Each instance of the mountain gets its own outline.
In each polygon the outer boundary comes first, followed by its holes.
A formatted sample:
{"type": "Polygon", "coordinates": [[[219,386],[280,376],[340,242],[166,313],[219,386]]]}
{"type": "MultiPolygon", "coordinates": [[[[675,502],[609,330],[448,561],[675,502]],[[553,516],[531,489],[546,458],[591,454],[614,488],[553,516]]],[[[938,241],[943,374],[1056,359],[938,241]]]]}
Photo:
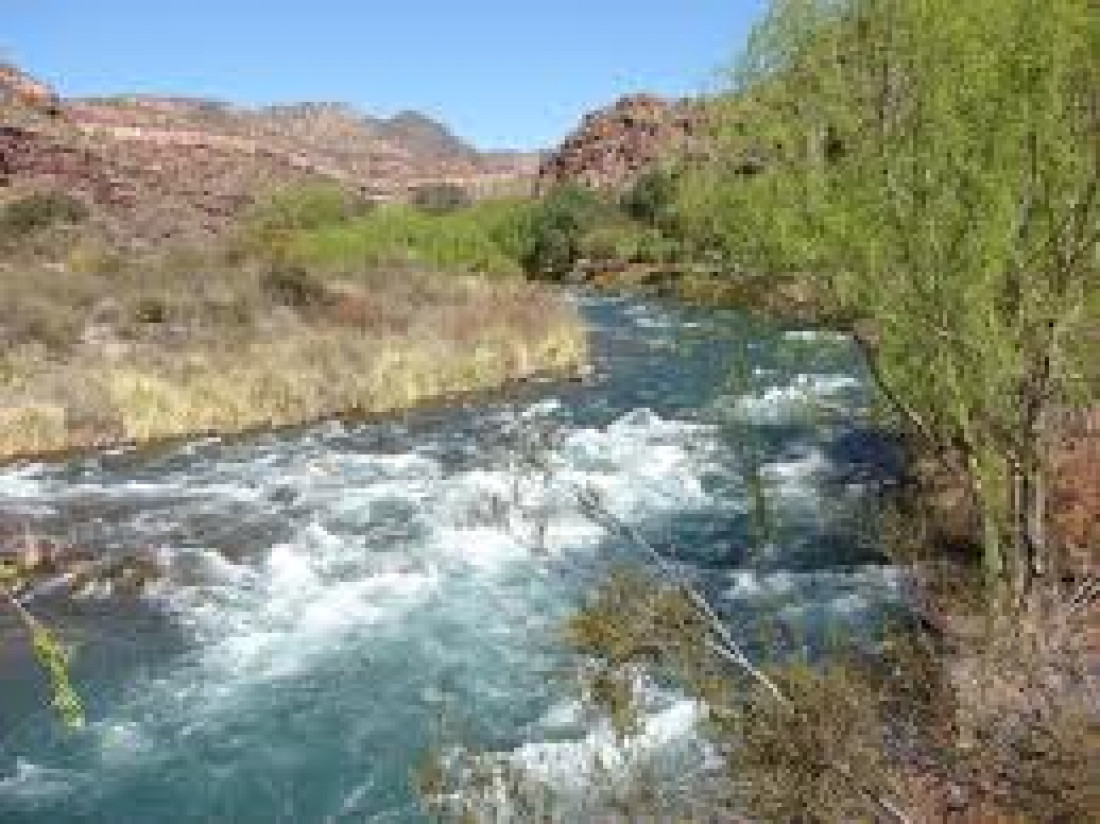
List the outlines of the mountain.
{"type": "MultiPolygon", "coordinates": [[[[398,198],[410,188],[435,181],[477,185],[486,173],[479,152],[452,135],[446,127],[421,114],[406,112],[388,120],[368,117],[340,103],[302,103],[250,109],[221,102],[174,97],[130,96],[66,101],[67,118],[87,133],[96,133],[122,140],[166,142],[186,145],[204,142],[248,152],[255,149],[288,156],[294,164],[361,187],[377,197],[398,198]]],[[[493,165],[493,174],[502,172],[493,165]]]]}
{"type": "Polygon", "coordinates": [[[534,156],[517,153],[481,153],[453,135],[446,127],[421,114],[406,111],[392,118],[372,118],[340,103],[304,103],[253,108],[202,98],[137,94],[65,99],[15,66],[0,66],[0,192],[39,188],[63,189],[86,201],[109,234],[121,240],[157,241],[170,237],[217,234],[258,195],[276,186],[312,180],[332,181],[377,200],[402,200],[419,187],[444,183],[465,187],[475,196],[531,190],[536,169],[534,156]]]}
{"type": "Polygon", "coordinates": [[[407,148],[414,153],[426,157],[452,158],[459,159],[463,158],[473,160],[479,154],[474,148],[457,137],[444,125],[418,112],[412,111],[403,111],[391,118],[373,121],[376,133],[382,139],[407,148]]]}

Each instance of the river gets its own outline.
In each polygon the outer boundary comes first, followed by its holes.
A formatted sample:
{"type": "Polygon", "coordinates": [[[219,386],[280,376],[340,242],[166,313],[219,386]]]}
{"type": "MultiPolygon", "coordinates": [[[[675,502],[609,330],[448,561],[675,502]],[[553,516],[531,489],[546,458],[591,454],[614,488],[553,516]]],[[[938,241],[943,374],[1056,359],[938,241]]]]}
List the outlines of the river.
{"type": "MultiPolygon", "coordinates": [[[[103,551],[147,551],[165,568],[165,578],[136,599],[93,588],[72,599],[43,594],[28,604],[75,644],[73,675],[89,711],[85,729],[66,733],[51,716],[47,695],[12,622],[5,623],[0,678],[0,821],[122,824],[156,822],[420,822],[409,774],[430,747],[441,707],[456,716],[463,743],[568,771],[602,739],[598,724],[578,711],[564,677],[570,658],[558,639],[561,622],[608,569],[633,553],[580,514],[570,494],[576,483],[597,489],[608,507],[685,566],[739,632],[766,615],[813,632],[827,626],[861,625],[895,600],[896,578],[879,560],[865,522],[870,491],[893,471],[864,417],[869,391],[854,347],[842,337],[808,331],[784,331],[733,313],[589,295],[575,297],[592,328],[595,374],[585,384],[551,384],[381,423],[331,422],[293,431],[81,457],[60,464],[22,464],[0,470],[0,515],[103,551]],[[533,441],[553,470],[546,478],[516,469],[516,440],[533,441]],[[746,479],[749,464],[759,467],[768,518],[758,518],[746,479]]],[[[671,691],[654,699],[644,736],[656,751],[692,734],[692,706],[671,691]]]]}

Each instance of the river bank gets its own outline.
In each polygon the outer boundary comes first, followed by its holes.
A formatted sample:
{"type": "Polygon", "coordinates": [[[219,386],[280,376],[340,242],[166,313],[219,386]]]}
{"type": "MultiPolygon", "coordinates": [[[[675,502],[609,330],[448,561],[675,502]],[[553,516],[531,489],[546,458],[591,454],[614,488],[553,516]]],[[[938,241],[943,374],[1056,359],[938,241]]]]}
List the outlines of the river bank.
{"type": "MultiPolygon", "coordinates": [[[[578,267],[570,279],[606,293],[632,295],[642,299],[672,299],[688,305],[733,309],[782,325],[816,329],[849,338],[859,349],[869,368],[873,384],[881,389],[882,383],[875,364],[880,335],[870,324],[833,309],[809,277],[781,277],[732,272],[700,266],[649,266],[620,261],[578,267]]],[[[1095,548],[1100,540],[1100,465],[1094,457],[1100,453],[1100,405],[1092,403],[1079,408],[1057,407],[1044,438],[1052,482],[1049,507],[1051,537],[1066,549],[1063,572],[1076,577],[1092,574],[1100,567],[1095,548]]],[[[929,555],[941,550],[979,553],[980,535],[974,503],[963,472],[918,437],[899,431],[906,445],[905,491],[901,502],[911,513],[922,509],[929,555]]],[[[1089,331],[1066,345],[1085,366],[1082,385],[1085,392],[1095,393],[1100,387],[1100,321],[1094,321],[1089,331]]],[[[890,407],[898,399],[879,394],[887,425],[896,410],[890,407]]],[[[1085,310],[1092,318],[1100,317],[1100,295],[1092,295],[1085,310]]]]}
{"type": "Polygon", "coordinates": [[[7,345],[0,359],[0,460],[288,426],[344,415],[371,416],[404,409],[450,395],[492,389],[541,374],[564,375],[578,371],[586,359],[585,329],[568,301],[548,288],[513,279],[442,273],[411,267],[320,276],[306,269],[193,259],[129,262],[109,271],[45,266],[10,266],[0,273],[6,304],[0,308],[0,331],[7,345]]]}
{"type": "MultiPolygon", "coordinates": [[[[973,486],[958,462],[929,448],[927,442],[890,426],[892,398],[881,395],[875,361],[879,339],[872,327],[844,321],[777,290],[767,301],[757,300],[750,288],[706,289],[703,305],[733,305],[780,324],[801,318],[818,328],[818,337],[840,333],[858,347],[868,370],[867,387],[882,412],[872,419],[896,434],[899,460],[894,483],[880,501],[872,540],[887,557],[898,584],[899,603],[911,626],[894,638],[886,621],[887,648],[903,650],[885,671],[845,670],[844,652],[816,661],[808,686],[775,659],[768,661],[779,679],[789,675],[805,715],[793,724],[772,716],[762,727],[736,733],[754,742],[744,749],[754,773],[732,770],[744,780],[772,790],[781,802],[797,792],[779,778],[768,754],[808,734],[830,742],[824,753],[883,747],[883,732],[904,726],[912,737],[905,744],[887,743],[884,764],[866,768],[866,776],[892,775],[887,793],[901,799],[913,821],[1000,821],[1069,820],[1095,808],[1088,768],[1096,753],[1097,685],[1100,681],[1100,608],[1094,596],[1099,565],[1100,435],[1096,406],[1056,408],[1043,435],[1041,454],[1051,469],[1042,534],[1059,550],[1020,599],[998,600],[981,568],[982,526],[973,486]],[[832,726],[843,712],[878,721],[862,733],[832,726]],[[914,683],[928,688],[927,697],[905,692],[914,683]]],[[[685,278],[641,272],[641,266],[624,278],[620,273],[593,278],[599,289],[682,295],[685,278]]],[[[812,742],[790,758],[797,768],[816,769],[812,742]]],[[[630,648],[631,641],[617,638],[613,650],[630,648]]]]}

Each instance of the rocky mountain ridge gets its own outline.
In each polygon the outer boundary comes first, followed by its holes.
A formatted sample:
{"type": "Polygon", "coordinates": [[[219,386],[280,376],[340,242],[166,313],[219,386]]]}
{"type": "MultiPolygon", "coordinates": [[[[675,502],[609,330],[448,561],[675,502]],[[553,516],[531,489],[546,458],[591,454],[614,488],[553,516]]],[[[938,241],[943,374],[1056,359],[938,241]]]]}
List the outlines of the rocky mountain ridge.
{"type": "Polygon", "coordinates": [[[538,157],[521,153],[481,153],[426,116],[406,111],[392,118],[369,118],[342,104],[314,103],[248,108],[218,101],[178,96],[129,95],[65,99],[15,66],[0,65],[0,196],[25,189],[61,189],[85,201],[112,237],[142,241],[216,233],[263,191],[279,185],[314,180],[331,180],[378,201],[403,200],[419,187],[441,184],[459,185],[475,196],[531,191],[538,157]]]}
{"type": "Polygon", "coordinates": [[[370,117],[345,104],[326,102],[292,103],[253,108],[196,97],[140,94],[65,99],[15,66],[0,65],[0,196],[26,188],[60,188],[92,205],[113,237],[143,241],[217,233],[262,192],[280,185],[317,180],[334,181],[377,201],[403,200],[420,187],[443,184],[462,187],[475,197],[544,191],[560,183],[576,183],[598,189],[621,190],[664,157],[706,153],[703,104],[691,99],[667,99],[647,94],[629,95],[587,116],[553,153],[480,152],[427,116],[407,110],[388,118],[370,117]]]}

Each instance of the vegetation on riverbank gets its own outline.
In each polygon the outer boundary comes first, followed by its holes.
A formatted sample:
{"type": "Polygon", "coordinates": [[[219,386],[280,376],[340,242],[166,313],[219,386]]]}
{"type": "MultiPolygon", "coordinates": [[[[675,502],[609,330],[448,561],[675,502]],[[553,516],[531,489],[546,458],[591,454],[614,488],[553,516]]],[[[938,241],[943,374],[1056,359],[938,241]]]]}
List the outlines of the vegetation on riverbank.
{"type": "Polygon", "coordinates": [[[545,288],[522,281],[509,266],[496,267],[492,241],[468,242],[473,233],[448,231],[451,222],[476,220],[474,215],[432,217],[400,207],[372,210],[335,189],[285,191],[252,212],[235,240],[212,250],[177,249],[138,256],[100,247],[68,226],[79,218],[37,205],[59,199],[36,197],[7,206],[4,225],[41,216],[28,237],[11,237],[9,260],[0,271],[0,329],[6,345],[0,359],[0,458],[206,433],[226,433],[301,423],[337,415],[372,415],[405,408],[436,398],[495,387],[542,373],[563,374],[576,369],[585,357],[584,331],[571,306],[545,288]],[[67,247],[62,263],[46,259],[38,232],[49,233],[54,256],[67,247]]]}
{"type": "MultiPolygon", "coordinates": [[[[699,592],[631,533],[648,566],[646,574],[610,580],[568,627],[568,639],[590,665],[582,696],[609,716],[622,744],[637,734],[644,678],[673,682],[698,701],[713,755],[707,767],[666,787],[644,775],[599,794],[595,810],[608,816],[814,822],[975,820],[1088,821],[1097,811],[1089,769],[1096,750],[1096,502],[1072,487],[1096,479],[1095,437],[1079,452],[1065,447],[1075,421],[1095,408],[1098,281],[1100,18],[1090,0],[921,0],[780,1],[757,34],[731,91],[713,106],[716,152],[705,163],[650,171],[619,199],[565,185],[536,200],[470,204],[441,192],[408,206],[372,207],[338,190],[289,190],[253,211],[224,250],[129,257],[80,238],[81,209],[50,193],[8,204],[0,218],[0,241],[16,250],[0,274],[4,352],[0,360],[0,458],[88,445],[275,426],[346,413],[367,414],[573,366],[583,357],[583,333],[566,305],[518,276],[628,281],[781,314],[838,319],[859,333],[892,427],[911,448],[915,495],[887,512],[897,528],[878,535],[905,573],[915,620],[936,626],[834,650],[773,642],[770,662],[758,666],[699,592]],[[64,241],[71,249],[63,262],[39,259],[64,241]]],[[[532,806],[500,790],[509,765],[473,763],[427,787],[444,812],[489,817],[503,796],[511,815],[532,806]]],[[[596,519],[617,526],[596,500],[581,501],[596,519]]],[[[517,797],[534,790],[520,777],[510,788],[517,797]]]]}
{"type": "MultiPolygon", "coordinates": [[[[710,250],[695,249],[679,221],[676,201],[680,179],[672,168],[658,167],[644,174],[621,196],[570,184],[556,186],[539,198],[497,198],[472,203],[449,200],[445,194],[426,198],[427,204],[391,204],[372,208],[350,202],[339,191],[323,187],[286,191],[245,217],[234,244],[244,255],[278,259],[314,270],[337,271],[393,265],[415,265],[452,271],[460,270],[496,277],[526,276],[529,280],[590,282],[615,287],[627,285],[631,277],[653,280],[665,275],[677,276],[701,269],[716,271],[706,260],[710,250]]],[[[714,285],[722,286],[722,279],[709,278],[714,285]]]]}
{"type": "Polygon", "coordinates": [[[621,745],[608,767],[591,763],[592,783],[567,800],[512,760],[474,757],[427,774],[426,794],[442,815],[482,819],[504,810],[535,818],[569,812],[624,820],[865,821],[1096,821],[1097,694],[1100,546],[1096,523],[1095,433],[1072,424],[1093,419],[1100,274],[1100,17],[1088,0],[975,0],[962,5],[941,0],[777,0],[750,43],[729,93],[712,104],[715,150],[706,162],[685,165],[668,187],[647,184],[661,206],[641,218],[674,239],[681,261],[713,268],[714,286],[703,276],[687,279],[708,298],[750,302],[783,316],[796,309],[856,331],[878,387],[886,422],[910,448],[913,483],[885,505],[877,536],[903,576],[913,626],[825,649],[797,639],[750,646],[736,637],[690,580],[594,499],[581,506],[637,545],[644,570],[608,582],[569,627],[568,636],[586,663],[580,695],[607,715],[621,745]],[[699,703],[711,764],[660,777],[630,770],[648,681],[674,682],[699,703]],[[790,291],[771,307],[768,280],[790,291]]]}

